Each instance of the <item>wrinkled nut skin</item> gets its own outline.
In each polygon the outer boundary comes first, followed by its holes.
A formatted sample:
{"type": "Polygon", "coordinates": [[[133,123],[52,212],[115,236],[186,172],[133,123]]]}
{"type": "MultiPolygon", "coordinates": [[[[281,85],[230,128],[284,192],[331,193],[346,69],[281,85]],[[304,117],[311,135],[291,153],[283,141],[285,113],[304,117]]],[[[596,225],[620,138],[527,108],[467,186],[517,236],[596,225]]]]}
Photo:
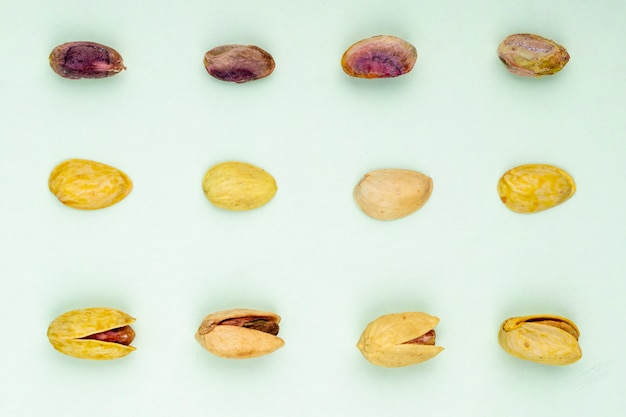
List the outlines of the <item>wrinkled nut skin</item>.
{"type": "Polygon", "coordinates": [[[65,205],[76,209],[87,210],[94,210],[109,207],[119,202],[129,194],[133,187],[132,181],[125,173],[114,167],[95,161],[79,159],[71,159],[63,162],[54,168],[50,175],[48,183],[50,191],[65,205]]]}
{"type": "Polygon", "coordinates": [[[375,78],[388,78],[397,77],[406,74],[411,71],[415,64],[417,59],[417,52],[415,47],[408,42],[395,36],[387,35],[379,35],[359,41],[349,47],[342,56],[341,63],[343,69],[345,73],[353,77],[370,79],[375,78]]]}
{"type": "Polygon", "coordinates": [[[269,76],[273,71],[275,67],[275,62],[272,56],[264,50],[254,45],[244,45],[233,44],[215,47],[204,54],[204,65],[208,73],[213,77],[219,80],[228,82],[243,83],[260,79],[269,76]]]}
{"type": "MultiPolygon", "coordinates": [[[[408,343],[433,330],[439,322],[439,318],[422,312],[406,312],[381,316],[370,323],[363,332],[356,346],[370,363],[378,366],[391,368],[408,366],[418,364],[433,358],[445,348],[431,344],[408,343]]],[[[434,344],[434,334],[429,338],[434,344]]]]}
{"type": "Polygon", "coordinates": [[[498,56],[509,72],[518,76],[535,77],[539,77],[547,75],[552,75],[562,70],[569,60],[570,56],[564,47],[551,40],[545,38],[538,35],[524,33],[510,35],[502,41],[497,50],[498,56]]]}
{"type": "MultiPolygon", "coordinates": [[[[110,308],[96,307],[70,311],[62,314],[52,321],[48,329],[47,335],[50,342],[56,350],[67,355],[82,359],[99,360],[111,360],[126,356],[133,352],[135,348],[126,344],[116,343],[105,340],[91,339],[85,338],[116,329],[123,328],[133,323],[135,319],[122,311],[110,308]]],[[[130,344],[135,333],[130,329],[130,339],[123,342],[130,344]]]]}
{"type": "Polygon", "coordinates": [[[378,220],[395,220],[410,215],[426,204],[432,194],[433,183],[431,178],[419,172],[401,169],[381,169],[367,172],[353,190],[353,198],[366,215],[378,220]]]}
{"type": "Polygon", "coordinates": [[[120,54],[112,48],[98,43],[78,41],[65,43],[54,48],[49,55],[49,59],[50,65],[54,72],[62,77],[70,79],[96,79],[109,77],[117,74],[126,68],[123,63],[123,60],[120,54]]]}
{"type": "Polygon", "coordinates": [[[257,357],[269,354],[284,346],[284,340],[275,335],[251,328],[234,325],[219,324],[225,321],[244,317],[261,318],[277,324],[282,319],[277,314],[270,312],[246,309],[233,309],[209,314],[204,319],[195,335],[196,340],[203,348],[219,357],[231,359],[245,359],[257,357]]]}
{"type": "Polygon", "coordinates": [[[582,356],[582,352],[578,342],[579,331],[576,325],[569,319],[553,315],[535,315],[531,316],[516,317],[505,320],[499,330],[498,341],[504,351],[518,358],[546,365],[567,365],[577,362],[582,356]]]}
{"type": "Polygon", "coordinates": [[[574,195],[576,188],[574,180],[566,171],[554,166],[542,164],[528,164],[516,167],[506,172],[499,181],[497,188],[501,201],[514,212],[526,214],[547,210],[565,202],[574,195]]]}
{"type": "Polygon", "coordinates": [[[214,205],[223,209],[239,211],[256,209],[266,204],[273,198],[277,191],[277,185],[274,178],[264,170],[256,166],[242,162],[225,162],[216,165],[209,169],[203,178],[202,185],[206,198],[214,205]]]}

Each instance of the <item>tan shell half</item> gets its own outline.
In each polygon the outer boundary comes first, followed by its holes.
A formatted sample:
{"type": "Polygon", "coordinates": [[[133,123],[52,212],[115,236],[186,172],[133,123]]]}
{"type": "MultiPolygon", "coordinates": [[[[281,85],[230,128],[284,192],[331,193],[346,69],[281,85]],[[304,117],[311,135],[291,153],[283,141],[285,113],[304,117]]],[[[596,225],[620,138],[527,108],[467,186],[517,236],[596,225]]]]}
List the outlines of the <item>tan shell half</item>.
{"type": "Polygon", "coordinates": [[[440,353],[444,348],[440,346],[430,345],[406,344],[405,343],[418,337],[433,329],[439,322],[439,318],[422,312],[406,312],[384,315],[371,322],[363,332],[356,346],[368,361],[373,364],[384,367],[401,367],[418,364],[434,357],[440,353]]]}
{"type": "Polygon", "coordinates": [[[61,163],[54,168],[50,175],[48,183],[50,191],[65,205],[76,209],[91,210],[105,208],[115,204],[122,200],[131,192],[133,185],[129,177],[123,172],[111,166],[95,161],[80,159],[71,159],[61,163]]]}
{"type": "Polygon", "coordinates": [[[55,349],[63,353],[80,359],[103,360],[117,359],[128,355],[136,349],[134,347],[103,341],[81,338],[98,333],[130,325],[136,320],[129,315],[119,310],[108,308],[95,307],[70,311],[57,317],[49,326],[47,334],[50,342],[55,349]]]}
{"type": "Polygon", "coordinates": [[[499,330],[498,341],[503,350],[518,358],[546,365],[567,365],[578,361],[582,356],[582,352],[578,342],[579,331],[576,325],[569,319],[554,315],[535,315],[531,316],[516,317],[505,320],[499,330]],[[541,322],[542,321],[553,322],[553,326],[541,322]]]}
{"type": "Polygon", "coordinates": [[[277,336],[253,329],[228,325],[218,325],[224,320],[242,317],[260,317],[278,323],[282,319],[276,314],[271,312],[247,309],[233,309],[213,313],[206,316],[197,331],[195,337],[199,344],[208,351],[222,358],[237,359],[244,359],[257,357],[269,354],[284,346],[284,340],[277,336]]]}
{"type": "Polygon", "coordinates": [[[508,171],[500,178],[497,188],[501,201],[511,210],[520,213],[533,213],[549,209],[565,202],[574,195],[576,188],[573,178],[564,170],[554,166],[543,164],[529,164],[516,167],[508,171]]]}
{"type": "Polygon", "coordinates": [[[426,204],[432,194],[433,183],[431,178],[419,172],[405,169],[381,169],[367,172],[355,187],[353,192],[353,196],[356,202],[365,214],[375,219],[382,220],[395,220],[410,215],[426,204]]]}
{"type": "Polygon", "coordinates": [[[218,164],[209,169],[206,173],[202,182],[203,190],[207,199],[215,206],[229,210],[249,210],[261,207],[269,202],[277,192],[277,185],[275,179],[263,169],[247,163],[230,161],[218,164]]]}

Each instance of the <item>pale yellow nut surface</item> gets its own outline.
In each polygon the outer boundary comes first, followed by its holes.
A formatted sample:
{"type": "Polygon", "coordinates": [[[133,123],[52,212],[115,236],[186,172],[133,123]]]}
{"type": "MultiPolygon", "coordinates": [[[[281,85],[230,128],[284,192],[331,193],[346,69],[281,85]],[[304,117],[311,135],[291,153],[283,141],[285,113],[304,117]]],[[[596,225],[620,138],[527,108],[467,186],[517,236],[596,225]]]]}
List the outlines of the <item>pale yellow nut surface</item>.
{"type": "Polygon", "coordinates": [[[425,334],[436,326],[440,320],[436,317],[422,312],[406,312],[381,316],[367,325],[356,346],[365,358],[372,364],[384,367],[403,367],[417,364],[431,359],[445,349],[441,346],[431,345],[405,344],[407,342],[425,334]]]}
{"type": "Polygon", "coordinates": [[[76,209],[89,210],[101,209],[115,204],[122,200],[131,192],[133,185],[129,177],[123,172],[111,166],[95,161],[79,159],[72,159],[63,162],[54,168],[50,175],[48,184],[51,192],[65,205],[76,209]]]}
{"type": "Polygon", "coordinates": [[[410,215],[422,207],[430,198],[434,186],[431,178],[421,173],[415,171],[402,169],[381,169],[368,172],[359,182],[354,189],[353,196],[356,202],[365,214],[375,219],[382,220],[395,220],[410,215]]]}
{"type": "Polygon", "coordinates": [[[247,309],[232,309],[209,314],[203,320],[194,337],[202,347],[219,357],[231,359],[247,359],[266,355],[283,347],[285,343],[280,337],[254,329],[228,325],[219,325],[221,321],[242,317],[254,317],[263,318],[278,323],[282,320],[279,315],[271,312],[247,309]]]}
{"type": "Polygon", "coordinates": [[[546,365],[567,365],[577,362],[582,356],[582,352],[578,342],[579,331],[575,324],[570,320],[563,317],[551,315],[537,315],[535,316],[516,317],[505,320],[500,328],[498,335],[498,341],[503,350],[518,358],[546,365]],[[541,323],[543,320],[567,323],[573,330],[575,335],[558,327],[541,323]]]}
{"type": "Polygon", "coordinates": [[[213,204],[218,207],[229,210],[249,210],[261,207],[269,202],[277,192],[277,185],[275,179],[268,173],[262,169],[251,164],[240,162],[226,162],[214,166],[208,170],[203,179],[202,184],[206,198],[213,204]]]}
{"type": "Polygon", "coordinates": [[[130,325],[135,319],[122,311],[114,309],[97,307],[69,311],[57,317],[49,326],[47,334],[49,340],[55,349],[63,353],[80,359],[107,360],[123,357],[134,351],[134,347],[103,341],[81,338],[98,333],[130,325]]]}
{"type": "Polygon", "coordinates": [[[563,203],[575,194],[576,188],[573,178],[565,171],[557,167],[543,164],[529,164],[516,167],[506,172],[499,181],[497,189],[501,200],[510,210],[520,213],[533,213],[549,209],[563,203]]]}

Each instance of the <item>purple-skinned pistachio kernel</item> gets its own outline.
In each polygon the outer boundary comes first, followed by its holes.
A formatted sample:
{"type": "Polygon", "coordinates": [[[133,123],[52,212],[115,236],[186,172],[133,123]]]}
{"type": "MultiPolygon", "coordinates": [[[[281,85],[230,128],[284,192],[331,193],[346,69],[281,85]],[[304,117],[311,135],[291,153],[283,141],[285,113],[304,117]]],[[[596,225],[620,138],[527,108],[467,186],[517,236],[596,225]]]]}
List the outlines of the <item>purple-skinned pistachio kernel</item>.
{"type": "Polygon", "coordinates": [[[400,76],[406,74],[411,71],[417,59],[417,53],[416,49],[413,45],[402,39],[395,36],[387,35],[379,35],[359,41],[348,48],[345,52],[341,60],[341,64],[344,72],[353,77],[364,78],[390,78],[400,76]]]}
{"type": "Polygon", "coordinates": [[[498,57],[505,66],[508,71],[515,75],[529,77],[539,77],[547,75],[552,75],[562,70],[569,61],[570,57],[566,49],[562,46],[551,40],[535,34],[522,33],[510,35],[501,42],[497,49],[498,57]]]}
{"type": "Polygon", "coordinates": [[[54,48],[49,57],[50,65],[54,72],[62,77],[70,79],[94,79],[110,77],[120,72],[125,69],[121,55],[114,49],[104,45],[92,42],[85,42],[80,41],[65,43],[54,48]]]}
{"type": "Polygon", "coordinates": [[[215,47],[204,54],[204,65],[208,73],[215,78],[223,81],[239,83],[243,83],[263,78],[269,76],[273,71],[275,67],[275,63],[273,58],[268,52],[254,45],[244,45],[233,44],[215,47]]]}

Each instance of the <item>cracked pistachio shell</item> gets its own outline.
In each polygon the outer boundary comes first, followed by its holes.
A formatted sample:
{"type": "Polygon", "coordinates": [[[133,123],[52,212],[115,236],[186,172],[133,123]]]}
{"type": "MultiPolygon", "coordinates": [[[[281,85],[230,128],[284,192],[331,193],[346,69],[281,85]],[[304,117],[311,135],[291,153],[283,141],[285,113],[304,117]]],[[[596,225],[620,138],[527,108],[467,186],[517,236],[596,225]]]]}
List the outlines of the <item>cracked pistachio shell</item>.
{"type": "Polygon", "coordinates": [[[505,66],[507,70],[513,74],[520,76],[533,77],[539,77],[547,75],[552,75],[562,70],[569,60],[570,56],[564,47],[551,40],[535,34],[522,33],[510,35],[501,42],[497,49],[498,57],[505,66]]]}
{"type": "Polygon", "coordinates": [[[362,78],[390,78],[400,76],[406,74],[411,71],[414,66],[417,59],[417,53],[415,47],[408,42],[398,37],[389,35],[380,35],[358,41],[347,49],[342,57],[341,62],[342,67],[345,73],[353,77],[362,78]]]}
{"type": "Polygon", "coordinates": [[[533,213],[549,209],[563,203],[575,194],[576,188],[573,178],[565,171],[554,166],[542,164],[529,164],[516,167],[506,172],[499,181],[497,188],[501,201],[511,210],[520,213],[533,213]]]}
{"type": "Polygon", "coordinates": [[[100,340],[88,339],[81,339],[88,336],[127,326],[136,321],[133,317],[119,310],[99,307],[75,310],[64,313],[53,320],[49,326],[47,334],[50,342],[57,351],[80,359],[103,360],[108,360],[120,358],[128,355],[136,349],[134,347],[100,340]]]}
{"type": "Polygon", "coordinates": [[[574,363],[583,356],[578,341],[579,331],[576,325],[569,319],[554,315],[534,315],[532,316],[515,317],[505,320],[499,330],[498,341],[503,350],[517,358],[547,365],[566,365],[574,363]]]}
{"type": "Polygon", "coordinates": [[[356,202],[365,214],[375,219],[382,220],[395,220],[410,215],[426,204],[432,194],[433,183],[431,178],[419,172],[402,169],[381,169],[368,172],[359,182],[354,189],[353,196],[356,202]]]}
{"type": "Polygon", "coordinates": [[[114,205],[126,197],[131,191],[133,187],[132,181],[125,173],[114,167],[95,161],[79,159],[71,159],[63,162],[54,168],[50,175],[48,183],[50,191],[65,205],[76,209],[89,210],[101,209],[114,205]]]}
{"type": "Polygon", "coordinates": [[[444,348],[440,346],[405,343],[425,334],[433,329],[440,322],[438,318],[422,312],[406,312],[384,315],[371,322],[363,332],[356,346],[371,364],[384,367],[401,367],[413,365],[429,360],[439,354],[444,348]]]}
{"type": "Polygon", "coordinates": [[[229,210],[249,210],[261,207],[269,202],[277,192],[277,185],[275,180],[269,173],[258,167],[244,162],[225,162],[214,166],[208,170],[203,179],[202,185],[206,197],[214,206],[229,210]]]}
{"type": "Polygon", "coordinates": [[[203,320],[194,337],[202,347],[219,357],[231,359],[244,359],[257,357],[269,354],[284,346],[284,340],[275,335],[251,328],[229,325],[219,325],[223,321],[245,317],[261,318],[277,324],[281,319],[279,315],[271,312],[247,309],[234,309],[212,313],[206,316],[203,320]]]}

